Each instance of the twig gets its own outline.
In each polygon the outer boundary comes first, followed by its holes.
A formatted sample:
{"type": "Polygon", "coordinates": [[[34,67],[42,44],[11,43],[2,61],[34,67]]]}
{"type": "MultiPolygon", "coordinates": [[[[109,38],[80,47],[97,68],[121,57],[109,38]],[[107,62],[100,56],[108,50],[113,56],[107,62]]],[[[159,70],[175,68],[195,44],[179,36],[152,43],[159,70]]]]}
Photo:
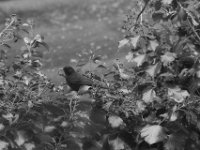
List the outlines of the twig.
{"type": "MultiPolygon", "coordinates": [[[[15,19],[14,18],[10,18],[12,19],[10,23],[0,32],[0,39],[3,33],[4,34],[5,31],[9,30],[10,26],[15,22],[15,19]]],[[[0,45],[3,45],[4,44],[3,41],[0,45]]]]}
{"type": "MultiPolygon", "coordinates": [[[[143,20],[143,14],[141,14],[140,17],[140,23],[142,26],[143,22],[142,24],[143,20]]],[[[142,2],[140,0],[140,6],[141,12],[143,8],[142,7],[142,2]]]]}
{"type": "MultiPolygon", "coordinates": [[[[196,31],[195,30],[188,18],[187,19],[187,23],[188,21],[189,25],[193,32],[195,34],[199,41],[200,41],[200,37],[196,31]]],[[[183,9],[193,20],[193,18],[189,13],[181,4],[181,3],[178,2],[178,3],[182,10],[183,9]]]]}
{"type": "Polygon", "coordinates": [[[200,41],[200,38],[198,34],[195,30],[190,21],[187,19],[188,22],[190,27],[192,30],[194,34],[195,34],[199,41],[200,41]]]}
{"type": "Polygon", "coordinates": [[[138,15],[136,19],[136,24],[139,18],[142,14],[146,8],[150,0],[147,0],[143,8],[138,15]]]}

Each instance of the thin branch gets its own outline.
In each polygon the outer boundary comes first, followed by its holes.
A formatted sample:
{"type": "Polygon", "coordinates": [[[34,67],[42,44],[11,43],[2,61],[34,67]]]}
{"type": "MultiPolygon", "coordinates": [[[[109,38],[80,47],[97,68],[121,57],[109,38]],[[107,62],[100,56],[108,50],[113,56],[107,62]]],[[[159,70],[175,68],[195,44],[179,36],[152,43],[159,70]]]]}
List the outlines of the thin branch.
{"type": "Polygon", "coordinates": [[[142,14],[146,8],[150,0],[147,0],[143,8],[138,15],[136,19],[136,24],[139,18],[142,14]]]}
{"type": "MultiPolygon", "coordinates": [[[[193,32],[195,34],[199,41],[200,41],[200,37],[196,31],[195,30],[189,19],[187,17],[187,23],[188,21],[189,25],[193,32]]],[[[192,19],[194,18],[190,15],[189,14],[188,10],[184,8],[181,4],[181,3],[178,2],[179,5],[181,9],[183,9],[192,19]]]]}
{"type": "MultiPolygon", "coordinates": [[[[9,30],[9,29],[15,21],[15,19],[14,18],[10,18],[12,19],[10,23],[0,32],[0,39],[1,37],[4,33],[5,31],[9,30]]],[[[3,45],[4,44],[3,41],[0,45],[3,45]]]]}
{"type": "Polygon", "coordinates": [[[200,41],[200,37],[197,32],[196,32],[194,28],[189,20],[187,20],[191,29],[192,29],[193,33],[195,34],[199,41],[200,41]]]}

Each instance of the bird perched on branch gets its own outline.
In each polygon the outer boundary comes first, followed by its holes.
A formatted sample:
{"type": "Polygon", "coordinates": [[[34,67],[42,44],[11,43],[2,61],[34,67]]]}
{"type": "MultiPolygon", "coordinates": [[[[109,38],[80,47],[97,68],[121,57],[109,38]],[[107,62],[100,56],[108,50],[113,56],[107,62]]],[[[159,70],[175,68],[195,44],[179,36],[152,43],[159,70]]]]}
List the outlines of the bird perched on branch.
{"type": "Polygon", "coordinates": [[[79,91],[79,89],[83,86],[88,86],[97,85],[103,88],[108,88],[105,84],[99,81],[93,81],[85,76],[77,72],[70,66],[65,66],[63,69],[63,70],[65,74],[65,78],[67,82],[71,89],[75,91],[79,91]]]}

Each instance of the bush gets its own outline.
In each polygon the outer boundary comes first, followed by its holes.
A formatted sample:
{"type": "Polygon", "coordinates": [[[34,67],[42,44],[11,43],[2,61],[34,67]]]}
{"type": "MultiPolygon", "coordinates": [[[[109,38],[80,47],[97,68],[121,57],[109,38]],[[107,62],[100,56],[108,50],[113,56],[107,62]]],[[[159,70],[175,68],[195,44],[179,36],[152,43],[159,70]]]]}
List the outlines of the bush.
{"type": "Polygon", "coordinates": [[[48,49],[48,46],[41,35],[33,33],[33,23],[30,21],[24,23],[14,15],[6,22],[5,28],[1,33],[1,77],[0,81],[1,89],[0,97],[1,95],[0,149],[23,149],[27,150],[38,149],[52,149],[87,150],[91,149],[100,150],[110,150],[129,149],[145,150],[149,149],[156,150],[165,150],[200,149],[200,131],[199,76],[199,44],[200,40],[199,33],[199,2],[186,0],[182,1],[174,0],[153,0],[155,1],[144,0],[143,2],[139,1],[135,1],[135,7],[129,13],[124,23],[123,29],[126,34],[125,38],[119,42],[119,49],[122,50],[124,46],[131,49],[124,59],[116,59],[113,64],[107,64],[102,61],[100,56],[96,56],[91,51],[88,63],[84,64],[78,63],[77,66],[92,66],[96,69],[88,74],[92,80],[98,80],[108,86],[108,88],[101,88],[95,85],[86,93],[79,94],[83,91],[66,93],[62,91],[62,86],[55,87],[48,78],[40,72],[42,57],[42,52],[41,47],[48,49]],[[6,57],[6,49],[13,49],[14,43],[23,43],[22,49],[22,54],[17,56],[10,66],[6,57]]]}
{"type": "MultiPolygon", "coordinates": [[[[199,124],[199,105],[199,40],[199,8],[198,1],[190,1],[186,0],[182,1],[175,0],[167,1],[160,1],[158,0],[152,1],[144,1],[144,7],[141,3],[135,4],[141,9],[139,14],[135,15],[135,9],[132,10],[128,16],[123,28],[127,34],[126,38],[119,42],[119,47],[127,46],[127,45],[131,47],[131,51],[126,57],[127,61],[131,63],[134,70],[135,87],[131,90],[135,92],[134,98],[134,102],[130,102],[121,109],[125,110],[130,106],[134,107],[130,109],[135,119],[141,121],[138,125],[139,130],[136,130],[139,134],[142,141],[137,141],[139,149],[148,148],[164,149],[168,150],[181,149],[199,149],[200,139],[199,135],[200,131],[199,124]]],[[[130,128],[134,131],[138,127],[130,128]]]]}

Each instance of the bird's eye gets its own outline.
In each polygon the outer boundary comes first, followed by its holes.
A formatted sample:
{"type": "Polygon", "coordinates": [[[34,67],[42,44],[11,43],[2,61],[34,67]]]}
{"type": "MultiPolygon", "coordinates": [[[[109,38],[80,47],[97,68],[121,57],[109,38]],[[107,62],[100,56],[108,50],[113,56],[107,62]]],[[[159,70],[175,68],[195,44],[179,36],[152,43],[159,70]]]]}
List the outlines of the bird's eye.
{"type": "Polygon", "coordinates": [[[70,75],[75,72],[73,68],[71,67],[66,67],[63,69],[66,75],[70,75]]]}

